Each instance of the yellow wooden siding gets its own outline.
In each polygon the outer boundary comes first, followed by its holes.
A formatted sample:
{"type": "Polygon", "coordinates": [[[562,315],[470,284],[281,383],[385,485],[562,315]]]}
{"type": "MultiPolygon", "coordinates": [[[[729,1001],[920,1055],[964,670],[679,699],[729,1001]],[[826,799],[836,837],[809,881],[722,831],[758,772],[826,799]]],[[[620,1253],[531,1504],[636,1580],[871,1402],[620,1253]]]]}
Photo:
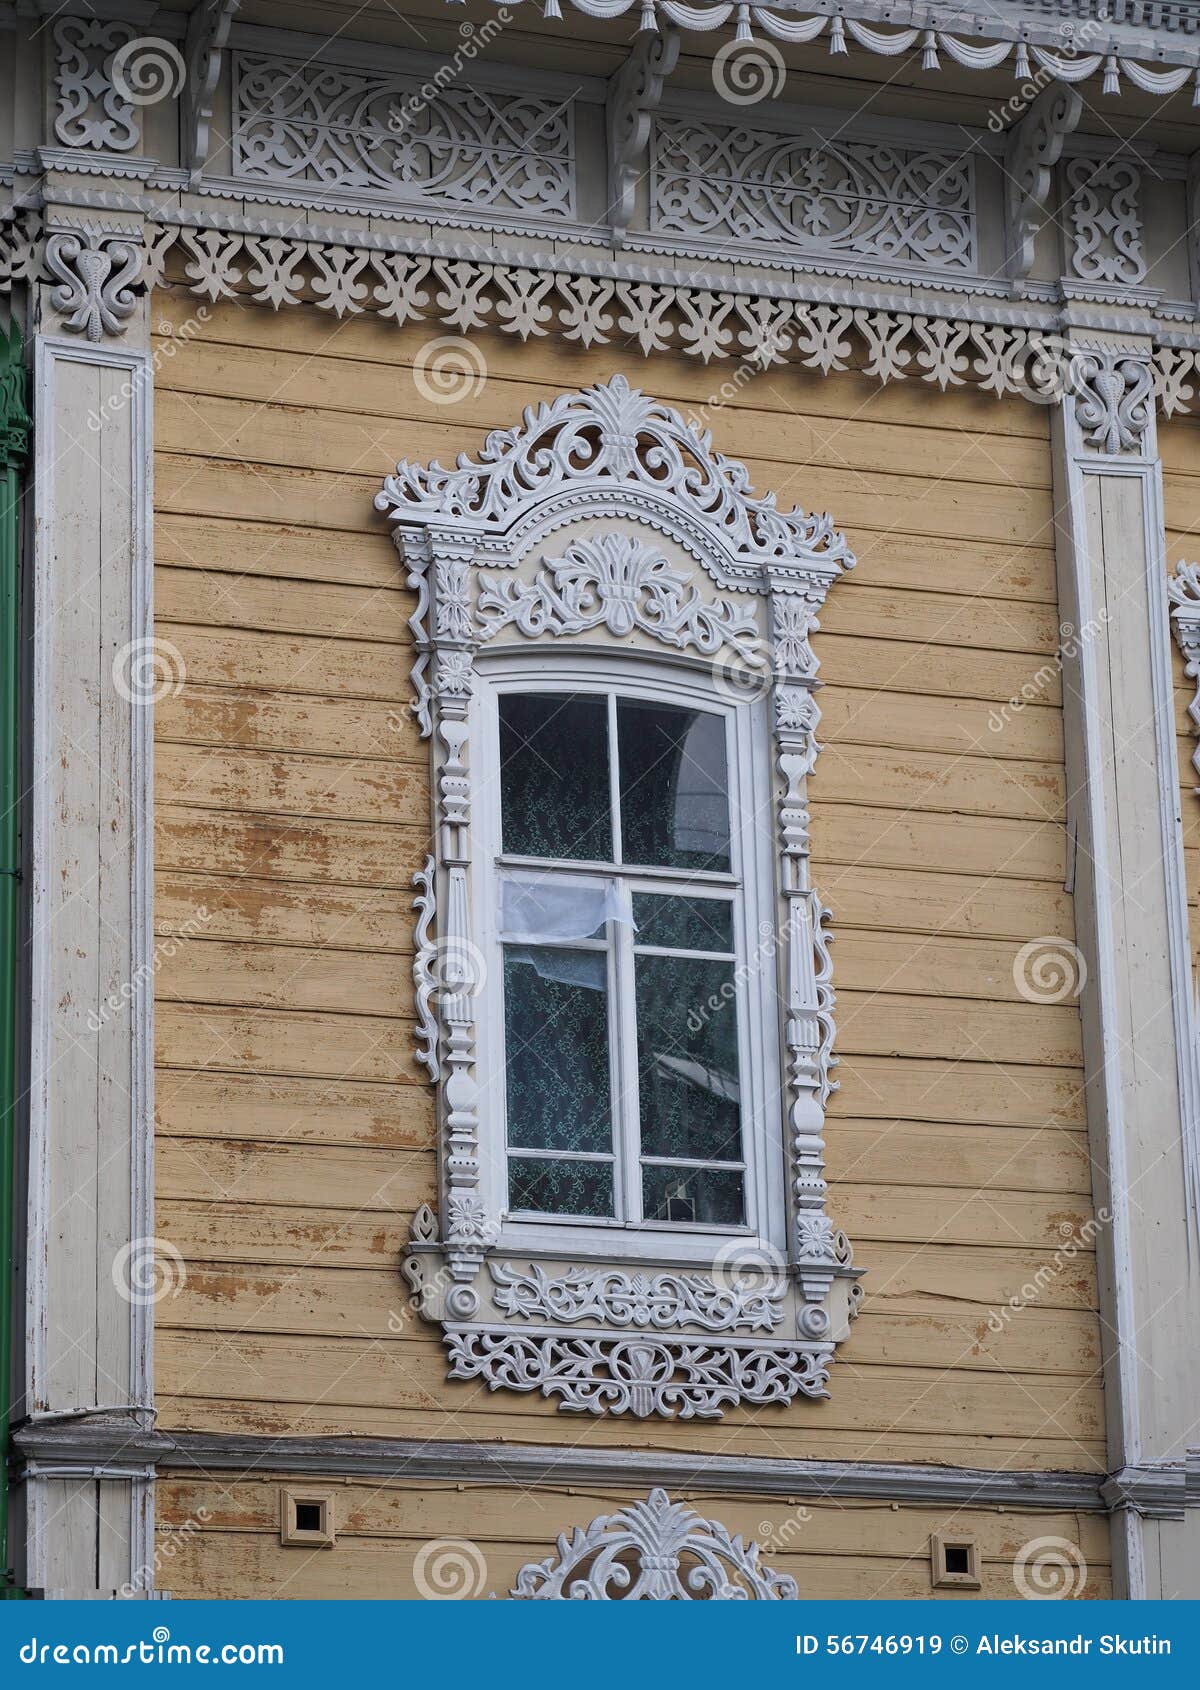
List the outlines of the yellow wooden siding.
{"type": "MultiPolygon", "coordinates": [[[[791,369],[755,375],[730,404],[708,406],[724,377],[689,360],[480,337],[490,374],[481,391],[451,406],[422,399],[411,369],[426,330],[221,305],[192,341],[164,340],[156,400],[156,633],[177,648],[187,677],[156,715],[157,926],[164,939],[157,982],[157,1230],[185,1253],[187,1283],[157,1310],[160,1423],[180,1427],[576,1442],[776,1455],[1098,1470],[1104,1458],[1093,1255],[1070,1242],[1091,1217],[1076,1005],[1027,1003],[1014,985],[1014,958],[1028,939],[1073,935],[1064,879],[1063,777],[1046,413],[1035,407],[905,383],[880,391],[855,375],[824,379],[791,369]],[[372,495],[397,457],[449,459],[538,400],[620,370],[684,412],[703,409],[721,450],[748,463],[757,489],[834,515],[861,560],[821,617],[823,752],[812,786],[815,879],[834,910],[840,1088],[829,1118],[830,1207],[868,1273],[864,1312],[834,1369],[831,1401],[729,1415],[721,1425],[565,1418],[539,1398],[446,1382],[438,1333],[408,1315],[398,1267],[413,1206],[434,1194],[431,1095],[411,1057],[410,880],[427,847],[427,760],[408,711],[407,592],[372,495]],[[1028,1286],[1033,1306],[993,1318],[1028,1286]]],[[[162,295],[155,319],[179,330],[196,302],[162,295]]]]}
{"type": "MultiPolygon", "coordinates": [[[[633,1501],[629,1494],[541,1485],[520,1489],[480,1484],[417,1484],[389,1481],[343,1482],[264,1473],[248,1478],[165,1478],[159,1484],[158,1585],[173,1594],[294,1599],[409,1599],[429,1593],[428,1568],[443,1557],[445,1573],[464,1596],[506,1595],[522,1566],[552,1556],[557,1536],[633,1501]],[[279,1541],[279,1487],[303,1487],[306,1483],[332,1494],[336,1545],[332,1548],[283,1547],[279,1541]]],[[[1014,1564],[1027,1545],[1052,1538],[1077,1546],[1078,1556],[1066,1572],[1074,1595],[1087,1599],[1110,1596],[1109,1532],[1105,1519],[1085,1514],[918,1506],[894,1509],[887,1503],[747,1499],[704,1490],[671,1491],[670,1495],[760,1546],[764,1566],[795,1577],[802,1599],[1016,1599],[1014,1564]],[[930,1537],[933,1532],[970,1534],[977,1542],[982,1590],[936,1590],[931,1588],[930,1537]]]]}
{"type": "MultiPolygon", "coordinates": [[[[1200,563],[1200,419],[1180,417],[1159,424],[1159,439],[1163,468],[1167,567],[1173,573],[1181,563],[1200,563]]],[[[1177,746],[1181,788],[1181,805],[1193,962],[1195,966],[1200,948],[1200,797],[1197,793],[1200,778],[1192,758],[1198,747],[1197,730],[1187,711],[1195,695],[1196,682],[1185,677],[1183,655],[1172,638],[1172,654],[1177,746]]]]}

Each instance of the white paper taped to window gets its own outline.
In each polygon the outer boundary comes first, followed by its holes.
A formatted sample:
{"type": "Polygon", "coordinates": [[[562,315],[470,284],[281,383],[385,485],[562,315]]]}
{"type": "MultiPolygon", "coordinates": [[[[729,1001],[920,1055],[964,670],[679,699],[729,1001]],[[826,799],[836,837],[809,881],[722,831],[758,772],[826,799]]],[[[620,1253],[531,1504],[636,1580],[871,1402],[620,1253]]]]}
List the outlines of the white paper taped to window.
{"type": "Polygon", "coordinates": [[[565,878],[554,874],[529,877],[503,876],[501,882],[500,919],[502,940],[514,943],[535,944],[543,942],[579,940],[595,936],[608,920],[633,925],[631,910],[616,881],[594,877],[565,878]]]}

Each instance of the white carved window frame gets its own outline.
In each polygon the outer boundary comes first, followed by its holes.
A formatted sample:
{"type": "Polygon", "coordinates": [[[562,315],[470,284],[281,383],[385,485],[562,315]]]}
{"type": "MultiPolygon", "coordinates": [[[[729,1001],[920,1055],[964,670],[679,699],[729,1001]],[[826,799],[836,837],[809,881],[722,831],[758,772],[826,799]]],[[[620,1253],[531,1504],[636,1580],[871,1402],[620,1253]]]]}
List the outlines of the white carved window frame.
{"type": "MultiPolygon", "coordinates": [[[[498,699],[501,691],[621,694],[708,711],[726,721],[734,876],[735,972],[738,999],[740,1076],[746,1095],[743,1129],[748,1220],[741,1227],[684,1226],[678,1223],[565,1220],[559,1217],[505,1218],[501,1196],[506,1184],[505,1132],[480,1133],[480,1191],[489,1214],[500,1226],[499,1248],[522,1255],[557,1251],[604,1261],[615,1251],[627,1262],[665,1260],[710,1266],[740,1242],[739,1260],[784,1261],[786,1249],[781,1038],[774,1009],[780,999],[769,952],[765,966],[753,966],[754,936],[775,929],[774,869],[767,830],[742,819],[770,812],[769,720],[764,699],[722,700],[707,665],[702,673],[671,654],[653,658],[591,647],[586,642],[532,641],[477,653],[471,739],[489,755],[499,746],[498,699]],[[752,1131],[752,1122],[774,1120],[780,1131],[768,1142],[752,1131]]],[[[484,800],[472,814],[480,849],[473,852],[471,888],[484,980],[499,981],[501,968],[497,858],[501,856],[499,786],[494,778],[483,784],[484,800]]],[[[501,991],[479,993],[477,1064],[482,1075],[503,1075],[505,1042],[501,991]]],[[[632,1040],[627,1002],[617,1001],[610,1038],[624,1048],[632,1040]]],[[[503,1082],[495,1107],[503,1114],[503,1082]]]]}
{"type": "MultiPolygon", "coordinates": [[[[416,1215],[404,1271],[421,1315],[442,1326],[453,1377],[553,1397],[564,1411],[719,1417],[727,1406],[824,1396],[836,1345],[846,1334],[860,1295],[849,1243],[825,1212],[823,1120],[832,1083],[833,1001],[825,911],[810,879],[806,785],[818,752],[817,663],[809,640],[828,589],[855,561],[828,516],[810,517],[751,494],[746,469],[713,451],[710,437],[621,378],[526,411],[519,427],[490,434],[477,461],[460,456],[452,469],[401,463],[378,495],[419,602],[412,618],[414,711],[431,753],[434,851],[417,877],[414,974],[418,1055],[438,1090],[439,1198],[416,1215]],[[492,754],[480,735],[495,676],[519,676],[532,666],[561,683],[571,675],[635,693],[681,687],[713,701],[715,672],[761,673],[758,706],[739,705],[748,769],[771,783],[774,851],[755,892],[775,914],[778,1046],[771,1083],[769,1037],[754,1056],[765,1107],[774,1092],[784,1150],[782,1228],[733,1237],[640,1231],[572,1222],[506,1227],[487,1169],[503,1149],[503,1113],[478,1075],[498,1071],[499,1007],[478,959],[486,957],[495,860],[497,781],[482,782],[471,759],[492,754]]],[[[756,1147],[769,1158],[770,1132],[756,1147]]]]}

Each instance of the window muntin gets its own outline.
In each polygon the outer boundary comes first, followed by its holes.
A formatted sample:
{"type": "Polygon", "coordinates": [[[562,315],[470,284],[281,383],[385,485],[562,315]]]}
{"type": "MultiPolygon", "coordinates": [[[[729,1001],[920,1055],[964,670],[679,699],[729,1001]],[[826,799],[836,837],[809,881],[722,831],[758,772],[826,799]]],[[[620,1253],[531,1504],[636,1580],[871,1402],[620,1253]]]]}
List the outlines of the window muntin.
{"type": "Polygon", "coordinates": [[[501,846],[493,862],[501,881],[503,977],[502,1041],[505,1056],[507,1213],[666,1228],[670,1231],[747,1229],[755,1208],[744,1148],[745,1005],[738,960],[742,915],[737,842],[731,834],[731,719],[728,711],[661,700],[623,689],[535,691],[517,685],[498,692],[501,846]],[[571,906],[593,919],[601,896],[606,919],[584,938],[571,906]],[[599,1054],[608,1046],[607,1093],[599,1054]],[[604,877],[580,879],[585,865],[604,877]],[[604,843],[611,855],[590,855],[604,843]]]}

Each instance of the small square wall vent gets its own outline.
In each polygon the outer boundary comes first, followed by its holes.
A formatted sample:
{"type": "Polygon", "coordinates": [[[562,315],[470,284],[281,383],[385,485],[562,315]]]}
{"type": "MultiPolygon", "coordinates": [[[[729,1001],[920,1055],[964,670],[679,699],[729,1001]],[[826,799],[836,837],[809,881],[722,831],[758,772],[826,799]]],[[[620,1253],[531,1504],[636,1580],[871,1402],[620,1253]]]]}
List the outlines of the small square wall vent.
{"type": "Polygon", "coordinates": [[[981,1583],[978,1568],[978,1553],[975,1538],[959,1534],[935,1534],[931,1538],[932,1584],[934,1588],[981,1588],[981,1583]]]}
{"type": "Polygon", "coordinates": [[[280,1487],[280,1541],[283,1546],[333,1547],[335,1543],[334,1501],[332,1492],[286,1487],[280,1487]]]}

